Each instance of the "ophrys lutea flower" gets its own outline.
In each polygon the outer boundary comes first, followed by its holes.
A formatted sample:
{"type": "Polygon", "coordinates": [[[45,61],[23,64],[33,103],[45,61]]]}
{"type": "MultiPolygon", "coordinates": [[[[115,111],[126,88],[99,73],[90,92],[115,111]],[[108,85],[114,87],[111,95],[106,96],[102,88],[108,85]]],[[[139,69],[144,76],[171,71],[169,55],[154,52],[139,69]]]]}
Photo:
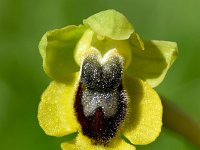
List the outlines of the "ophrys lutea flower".
{"type": "Polygon", "coordinates": [[[125,149],[135,149],[135,145],[148,144],[155,140],[158,136],[161,130],[162,122],[162,105],[159,97],[152,87],[157,86],[163,79],[167,71],[177,57],[177,46],[175,42],[159,41],[146,41],[141,39],[127,19],[120,13],[114,10],[107,10],[96,14],[84,20],[82,25],[76,26],[72,25],[59,29],[48,31],[43,37],[40,43],[39,47],[43,60],[43,66],[47,75],[54,79],[43,94],[39,107],[38,117],[40,125],[46,134],[59,137],[78,131],[77,137],[69,142],[61,143],[62,150],[84,150],[88,149],[92,150],[114,149],[118,150],[125,149]]]}

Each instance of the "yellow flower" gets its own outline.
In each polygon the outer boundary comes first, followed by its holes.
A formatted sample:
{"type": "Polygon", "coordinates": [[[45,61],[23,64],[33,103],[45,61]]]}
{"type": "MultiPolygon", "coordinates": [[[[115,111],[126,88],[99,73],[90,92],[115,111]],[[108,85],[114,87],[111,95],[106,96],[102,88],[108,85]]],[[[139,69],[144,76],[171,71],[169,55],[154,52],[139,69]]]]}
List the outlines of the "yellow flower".
{"type": "Polygon", "coordinates": [[[74,140],[60,144],[63,150],[84,150],[88,149],[93,150],[119,150],[124,149],[129,150],[134,150],[136,145],[147,144],[153,142],[158,136],[161,130],[162,122],[162,105],[159,96],[152,88],[158,85],[164,78],[168,70],[177,57],[177,46],[175,42],[159,41],[145,41],[141,39],[125,16],[114,10],[107,10],[96,14],[84,20],[83,25],[75,26],[73,25],[62,28],[49,31],[42,37],[39,47],[43,60],[43,66],[47,75],[54,79],[43,94],[39,105],[38,116],[39,123],[46,134],[59,137],[78,131],[78,135],[74,140]]]}

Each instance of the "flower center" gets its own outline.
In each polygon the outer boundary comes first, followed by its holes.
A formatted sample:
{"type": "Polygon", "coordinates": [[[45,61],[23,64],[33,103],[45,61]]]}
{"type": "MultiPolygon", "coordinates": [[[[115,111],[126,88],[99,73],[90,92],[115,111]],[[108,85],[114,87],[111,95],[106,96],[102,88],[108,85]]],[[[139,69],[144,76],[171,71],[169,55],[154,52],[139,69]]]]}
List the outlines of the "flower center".
{"type": "Polygon", "coordinates": [[[87,136],[92,139],[95,143],[100,144],[104,144],[108,143],[110,139],[114,137],[120,124],[123,120],[125,116],[126,112],[126,101],[127,95],[124,90],[122,85],[123,71],[123,60],[120,56],[116,55],[110,56],[105,61],[101,61],[93,55],[89,55],[89,56],[85,58],[82,64],[80,80],[75,102],[74,107],[76,111],[77,118],[82,127],[83,134],[87,136]]]}

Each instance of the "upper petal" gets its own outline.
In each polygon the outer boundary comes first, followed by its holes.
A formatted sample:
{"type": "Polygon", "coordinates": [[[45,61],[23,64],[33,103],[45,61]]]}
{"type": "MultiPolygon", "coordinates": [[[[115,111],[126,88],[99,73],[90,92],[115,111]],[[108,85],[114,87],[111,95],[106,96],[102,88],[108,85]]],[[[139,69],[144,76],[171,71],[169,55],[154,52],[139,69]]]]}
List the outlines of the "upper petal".
{"type": "Polygon", "coordinates": [[[56,80],[66,80],[68,75],[77,71],[79,71],[79,67],[76,63],[73,56],[74,56],[74,50],[77,43],[85,30],[85,26],[78,26],[70,25],[72,26],[67,26],[63,28],[59,29],[52,30],[45,33],[40,42],[39,47],[40,53],[43,59],[43,66],[46,73],[52,78],[56,80]]]}
{"type": "Polygon", "coordinates": [[[99,39],[97,34],[92,31],[91,29],[87,29],[77,44],[74,55],[75,61],[76,59],[77,64],[81,65],[82,61],[89,55],[91,55],[91,54],[100,58],[101,59],[105,54],[114,49],[115,49],[117,53],[118,53],[123,57],[124,61],[124,67],[127,68],[131,61],[131,46],[129,42],[129,40],[115,40],[106,37],[102,39],[99,39]]]}
{"type": "Polygon", "coordinates": [[[123,134],[134,144],[146,144],[150,143],[155,140],[158,136],[161,130],[162,124],[162,106],[161,101],[157,93],[146,83],[141,80],[136,79],[132,78],[126,76],[124,80],[124,85],[129,97],[128,100],[127,116],[124,123],[123,130],[123,134]]]}
{"type": "Polygon", "coordinates": [[[54,136],[61,136],[66,135],[72,132],[74,132],[79,128],[79,124],[76,120],[74,109],[74,97],[76,90],[77,84],[76,86],[79,77],[79,73],[77,73],[72,76],[71,77],[69,82],[67,83],[60,83],[56,81],[51,82],[51,83],[45,91],[42,96],[41,101],[39,105],[38,112],[38,117],[39,123],[42,128],[45,132],[46,134],[54,136]]]}
{"type": "Polygon", "coordinates": [[[62,143],[61,146],[62,150],[134,150],[136,149],[135,146],[129,144],[119,138],[116,138],[112,139],[111,144],[110,142],[107,146],[101,145],[96,145],[91,143],[91,139],[87,138],[87,137],[80,133],[76,139],[76,140],[69,142],[62,143]]]}
{"type": "Polygon", "coordinates": [[[83,23],[89,26],[93,31],[102,36],[105,36],[115,40],[123,40],[128,39],[133,32],[133,27],[131,24],[124,15],[120,13],[115,10],[105,10],[91,16],[83,21],[83,23]]]}
{"type": "MultiPolygon", "coordinates": [[[[168,70],[175,60],[177,56],[178,52],[177,45],[175,42],[161,41],[157,41],[153,40],[151,41],[143,41],[144,43],[144,47],[145,49],[143,51],[134,44],[132,44],[132,61],[128,69],[127,68],[127,73],[131,76],[137,77],[142,79],[148,83],[153,87],[155,87],[162,82],[168,70]]],[[[134,42],[130,39],[130,43],[134,42]]]]}

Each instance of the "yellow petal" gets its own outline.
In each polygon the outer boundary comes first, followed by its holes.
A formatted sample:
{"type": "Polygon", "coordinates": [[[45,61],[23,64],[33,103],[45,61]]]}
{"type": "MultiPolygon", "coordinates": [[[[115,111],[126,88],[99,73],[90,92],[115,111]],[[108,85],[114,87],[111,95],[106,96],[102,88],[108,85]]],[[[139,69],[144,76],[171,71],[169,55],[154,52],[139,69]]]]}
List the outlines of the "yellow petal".
{"type": "Polygon", "coordinates": [[[158,136],[161,130],[162,124],[162,106],[161,101],[157,93],[145,82],[141,80],[125,76],[124,83],[124,85],[129,97],[128,100],[128,110],[127,108],[128,113],[124,123],[123,131],[125,136],[134,144],[146,144],[150,143],[155,140],[158,136]]]}
{"type": "Polygon", "coordinates": [[[73,106],[74,100],[74,96],[76,91],[77,83],[79,77],[79,73],[77,73],[72,76],[71,77],[71,81],[67,83],[60,83],[56,81],[51,82],[51,83],[45,91],[42,96],[41,101],[39,105],[38,112],[38,117],[39,123],[42,128],[45,132],[46,134],[54,136],[62,136],[73,132],[77,130],[78,128],[78,123],[76,120],[75,114],[73,106]]]}
{"type": "Polygon", "coordinates": [[[142,44],[140,49],[137,44],[133,44],[134,40],[130,39],[132,44],[132,59],[131,63],[127,69],[127,73],[131,76],[133,76],[141,79],[145,81],[150,85],[153,87],[155,87],[161,83],[170,67],[176,59],[178,54],[178,50],[177,45],[175,42],[163,41],[158,41],[154,40],[150,41],[143,41],[144,43],[144,50],[139,50],[142,48],[142,44]]]}
{"type": "Polygon", "coordinates": [[[144,50],[145,49],[144,44],[142,40],[139,35],[135,32],[133,32],[129,39],[130,39],[131,44],[132,44],[139,50],[144,50]]]}
{"type": "Polygon", "coordinates": [[[129,144],[125,142],[119,138],[112,139],[111,143],[108,146],[98,145],[91,144],[91,140],[85,136],[80,133],[76,139],[76,140],[69,142],[62,143],[61,146],[62,150],[134,150],[136,149],[135,146],[129,144]]]}
{"type": "Polygon", "coordinates": [[[68,78],[67,79],[68,74],[74,73],[75,72],[79,70],[79,67],[74,60],[73,56],[74,54],[74,50],[78,41],[79,41],[84,32],[86,28],[87,27],[81,26],[70,25],[60,29],[57,29],[46,32],[43,36],[40,42],[39,47],[40,53],[43,59],[43,65],[45,73],[49,76],[55,80],[64,81],[62,80],[66,81],[68,78]]]}
{"type": "MultiPolygon", "coordinates": [[[[98,35],[91,30],[89,29],[87,29],[77,44],[75,49],[74,56],[76,63],[80,65],[78,66],[81,66],[82,62],[87,56],[92,54],[93,55],[98,56],[99,58],[103,57],[106,53],[113,49],[116,49],[119,54],[124,58],[124,64],[125,68],[127,68],[131,62],[132,55],[131,54],[131,46],[128,40],[114,40],[106,37],[102,38],[101,36],[99,40],[99,35],[98,35]]],[[[134,42],[134,37],[132,37],[133,40],[134,42]]],[[[140,36],[136,37],[139,38],[139,37],[140,36]]]]}

